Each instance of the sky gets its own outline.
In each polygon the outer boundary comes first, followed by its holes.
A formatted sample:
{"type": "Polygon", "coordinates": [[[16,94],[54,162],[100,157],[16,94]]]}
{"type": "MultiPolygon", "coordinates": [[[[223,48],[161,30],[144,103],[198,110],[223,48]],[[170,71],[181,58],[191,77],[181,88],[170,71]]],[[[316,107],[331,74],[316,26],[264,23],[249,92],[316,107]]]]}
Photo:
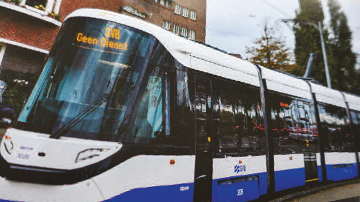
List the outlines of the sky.
{"type": "MultiPolygon", "coordinates": [[[[299,5],[298,0],[207,0],[207,16],[206,43],[224,50],[230,53],[236,53],[246,57],[246,46],[252,46],[254,41],[261,36],[265,20],[277,30],[278,37],[282,38],[290,48],[294,48],[294,32],[284,23],[280,19],[290,19],[295,17],[295,11],[299,9],[299,5]]],[[[349,26],[352,32],[353,44],[353,51],[358,54],[358,62],[360,63],[360,0],[337,0],[347,17],[349,26]]],[[[327,0],[321,0],[325,14],[325,26],[329,26],[329,17],[327,4],[327,0]]]]}

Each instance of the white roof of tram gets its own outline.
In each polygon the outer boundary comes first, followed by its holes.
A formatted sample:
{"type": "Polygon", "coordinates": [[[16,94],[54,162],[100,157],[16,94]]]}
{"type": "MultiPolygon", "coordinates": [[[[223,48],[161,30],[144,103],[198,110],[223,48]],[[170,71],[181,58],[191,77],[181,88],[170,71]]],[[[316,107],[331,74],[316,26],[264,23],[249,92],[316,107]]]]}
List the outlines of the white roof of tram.
{"type": "Polygon", "coordinates": [[[328,88],[318,84],[311,83],[312,91],[315,93],[317,101],[341,107],[346,108],[346,105],[342,94],[340,91],[328,88]]]}
{"type": "Polygon", "coordinates": [[[256,86],[260,86],[257,67],[248,61],[242,60],[211,48],[184,38],[178,36],[157,26],[136,18],[114,12],[95,9],[79,9],[70,14],[66,19],[74,17],[88,17],[106,20],[126,25],[143,31],[152,35],[160,41],[170,53],[175,58],[182,64],[190,68],[231,79],[239,81],[256,86]]]}
{"type": "Polygon", "coordinates": [[[354,95],[346,93],[344,93],[345,99],[348,102],[349,108],[350,109],[358,111],[360,111],[360,97],[358,97],[354,95]]]}
{"type": "Polygon", "coordinates": [[[295,77],[284,73],[272,70],[262,67],[262,77],[266,79],[267,87],[268,89],[290,95],[307,99],[312,100],[312,97],[309,84],[305,81],[301,79],[295,77]]]}

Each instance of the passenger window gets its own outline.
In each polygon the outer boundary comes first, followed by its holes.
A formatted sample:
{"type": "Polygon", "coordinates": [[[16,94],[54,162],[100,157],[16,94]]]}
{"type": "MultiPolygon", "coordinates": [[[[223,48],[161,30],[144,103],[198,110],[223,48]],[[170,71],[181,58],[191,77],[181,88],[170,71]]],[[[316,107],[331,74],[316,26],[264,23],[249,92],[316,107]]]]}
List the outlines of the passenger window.
{"type": "Polygon", "coordinates": [[[350,136],[349,120],[345,109],[340,107],[335,106],[326,104],[318,104],[319,112],[322,131],[325,136],[326,143],[325,146],[325,150],[329,152],[353,152],[353,143],[351,135],[350,136]]]}
{"type": "Polygon", "coordinates": [[[214,119],[213,117],[215,142],[214,143],[217,147],[216,154],[222,158],[224,155],[231,156],[260,155],[265,153],[265,138],[263,117],[260,105],[260,90],[255,88],[223,81],[215,81],[213,87],[213,96],[214,98],[213,103],[214,119]]]}
{"type": "MultiPolygon", "coordinates": [[[[194,98],[191,99],[191,94],[194,89],[194,78],[189,77],[187,70],[176,70],[176,104],[174,112],[174,120],[172,130],[172,134],[175,134],[176,139],[173,143],[173,145],[182,146],[189,146],[193,143],[194,139],[195,124],[194,122],[195,118],[194,113],[194,109],[192,106],[192,102],[194,102],[194,98]]],[[[176,65],[181,65],[180,63],[176,65]]]]}
{"type": "Polygon", "coordinates": [[[156,138],[160,138],[165,135],[163,132],[163,101],[162,88],[163,90],[162,73],[160,67],[155,67],[149,76],[148,82],[140,103],[132,132],[135,136],[134,143],[147,144],[153,142],[156,138]]]}
{"type": "Polygon", "coordinates": [[[353,128],[354,137],[356,144],[357,142],[358,149],[360,149],[360,138],[358,134],[359,134],[360,130],[360,126],[359,119],[358,120],[360,114],[359,112],[353,111],[351,109],[350,113],[352,118],[353,128]]]}
{"type": "Polygon", "coordinates": [[[272,92],[269,95],[267,102],[270,109],[270,117],[269,130],[274,143],[275,154],[284,154],[304,152],[309,149],[313,151],[318,151],[318,136],[313,105],[308,101],[293,97],[287,96],[277,93],[272,92]]]}

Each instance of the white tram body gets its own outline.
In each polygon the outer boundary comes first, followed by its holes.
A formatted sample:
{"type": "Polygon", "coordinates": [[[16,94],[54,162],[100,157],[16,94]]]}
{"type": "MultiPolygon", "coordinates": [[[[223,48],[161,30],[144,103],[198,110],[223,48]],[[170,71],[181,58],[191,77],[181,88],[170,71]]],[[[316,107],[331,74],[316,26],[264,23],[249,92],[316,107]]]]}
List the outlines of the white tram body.
{"type": "Polygon", "coordinates": [[[270,190],[279,191],[302,186],[311,181],[340,180],[356,178],[358,157],[350,150],[349,133],[345,133],[340,146],[330,141],[324,152],[320,151],[318,127],[326,127],[328,137],[341,132],[350,121],[346,116],[347,102],[352,119],[360,119],[360,98],[333,90],[278,72],[264,68],[178,36],[149,23],[127,16],[106,11],[93,9],[79,9],[66,18],[43,71],[14,128],[8,129],[1,143],[0,172],[0,201],[210,201],[249,201],[266,195],[270,190]],[[314,115],[316,109],[314,98],[318,102],[319,114],[318,121],[314,115]],[[101,99],[92,98],[99,90],[101,99]],[[266,136],[270,135],[273,139],[266,143],[266,136]],[[336,114],[336,110],[341,111],[341,116],[336,114]],[[325,170],[327,178],[323,180],[325,170]]]}

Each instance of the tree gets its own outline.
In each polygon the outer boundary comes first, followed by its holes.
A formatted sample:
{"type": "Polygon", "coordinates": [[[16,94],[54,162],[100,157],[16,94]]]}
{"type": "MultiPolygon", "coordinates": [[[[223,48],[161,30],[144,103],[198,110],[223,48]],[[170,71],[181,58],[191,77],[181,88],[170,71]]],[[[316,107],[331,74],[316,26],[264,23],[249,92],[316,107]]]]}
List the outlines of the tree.
{"type": "Polygon", "coordinates": [[[263,35],[258,39],[254,41],[254,47],[247,47],[246,53],[251,55],[248,60],[255,64],[270,68],[271,69],[275,69],[283,71],[287,71],[293,68],[291,61],[291,53],[290,49],[286,46],[285,42],[275,36],[273,27],[269,26],[266,21],[263,30],[263,35]]]}
{"type": "Polygon", "coordinates": [[[352,50],[352,46],[351,42],[352,38],[352,34],[347,23],[347,18],[345,14],[341,10],[341,8],[337,1],[338,0],[329,0],[328,3],[330,13],[331,21],[330,25],[332,36],[330,39],[330,48],[331,60],[328,61],[331,66],[332,82],[333,88],[344,91],[352,92],[356,92],[355,86],[357,82],[356,77],[355,64],[356,66],[356,54],[352,50]]]}
{"type": "MultiPolygon", "coordinates": [[[[318,30],[315,27],[308,24],[296,23],[293,28],[295,33],[295,49],[294,51],[296,62],[300,69],[302,74],[305,73],[306,68],[310,53],[315,53],[316,55],[313,61],[312,66],[311,73],[310,77],[316,80],[325,86],[326,82],[326,79],[323,59],[322,54],[320,35],[318,30]]],[[[323,23],[324,17],[323,11],[320,0],[299,0],[300,4],[300,11],[297,11],[295,20],[310,23],[317,25],[319,21],[323,23]]],[[[324,33],[324,39],[327,49],[329,46],[328,33],[326,29],[323,29],[324,33]]]]}

